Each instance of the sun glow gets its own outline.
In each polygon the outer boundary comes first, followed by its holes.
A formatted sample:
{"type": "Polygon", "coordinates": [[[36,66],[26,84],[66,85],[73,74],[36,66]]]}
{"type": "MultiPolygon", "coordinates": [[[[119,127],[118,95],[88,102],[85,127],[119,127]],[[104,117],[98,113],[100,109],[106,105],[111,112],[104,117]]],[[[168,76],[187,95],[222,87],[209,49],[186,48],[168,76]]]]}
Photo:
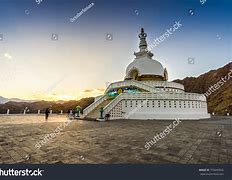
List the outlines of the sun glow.
{"type": "Polygon", "coordinates": [[[59,93],[55,92],[49,93],[39,92],[35,92],[31,95],[27,94],[27,96],[19,97],[23,99],[34,100],[38,100],[55,101],[62,100],[66,101],[73,100],[78,100],[82,98],[89,97],[95,97],[104,94],[104,88],[99,88],[95,89],[87,89],[74,93],[64,94],[66,93],[59,93]]]}

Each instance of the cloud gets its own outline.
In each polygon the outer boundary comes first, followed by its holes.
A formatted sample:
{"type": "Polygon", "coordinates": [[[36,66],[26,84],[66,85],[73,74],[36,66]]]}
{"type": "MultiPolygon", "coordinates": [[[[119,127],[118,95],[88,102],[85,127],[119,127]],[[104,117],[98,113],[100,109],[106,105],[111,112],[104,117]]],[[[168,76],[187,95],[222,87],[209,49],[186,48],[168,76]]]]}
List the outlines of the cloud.
{"type": "Polygon", "coordinates": [[[89,93],[94,91],[94,89],[88,89],[84,90],[85,93],[89,93]]]}
{"type": "Polygon", "coordinates": [[[104,92],[106,90],[103,88],[99,88],[95,89],[87,89],[82,92],[87,93],[91,93],[101,91],[99,92],[104,92]]]}
{"type": "Polygon", "coordinates": [[[34,100],[46,100],[50,101],[63,100],[74,100],[82,98],[83,97],[77,97],[71,94],[66,94],[52,93],[48,94],[50,93],[45,93],[42,91],[37,91],[35,92],[31,95],[29,96],[34,100]]]}
{"type": "Polygon", "coordinates": [[[97,88],[98,91],[104,92],[105,90],[105,88],[97,88]]]}
{"type": "Polygon", "coordinates": [[[12,59],[12,57],[9,53],[5,53],[4,56],[6,59],[12,59]]]}

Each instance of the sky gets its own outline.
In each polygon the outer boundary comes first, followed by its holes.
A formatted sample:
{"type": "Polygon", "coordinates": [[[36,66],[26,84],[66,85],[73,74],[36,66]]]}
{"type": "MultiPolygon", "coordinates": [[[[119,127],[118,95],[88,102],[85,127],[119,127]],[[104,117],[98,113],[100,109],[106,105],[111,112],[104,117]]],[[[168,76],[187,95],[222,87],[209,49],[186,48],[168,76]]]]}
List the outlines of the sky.
{"type": "Polygon", "coordinates": [[[152,43],[154,39],[162,35],[178,21],[183,25],[164,41],[150,50],[154,53],[153,59],[158,60],[168,70],[169,80],[180,79],[190,76],[197,76],[210,70],[219,68],[230,62],[232,58],[232,24],[232,1],[228,0],[145,0],[141,1],[137,0],[77,0],[0,0],[0,96],[11,98],[50,100],[68,100],[100,95],[104,93],[104,89],[111,82],[124,80],[126,67],[135,59],[133,53],[139,50],[138,45],[139,41],[138,35],[142,26],[148,35],[147,40],[148,44],[152,43]],[[189,59],[194,59],[194,63],[189,63],[189,59]],[[76,16],[76,21],[69,20],[76,16]],[[82,11],[81,16],[77,16],[82,11]],[[107,38],[109,33],[111,38],[107,38]],[[82,9],[86,9],[85,13],[82,9]]]}

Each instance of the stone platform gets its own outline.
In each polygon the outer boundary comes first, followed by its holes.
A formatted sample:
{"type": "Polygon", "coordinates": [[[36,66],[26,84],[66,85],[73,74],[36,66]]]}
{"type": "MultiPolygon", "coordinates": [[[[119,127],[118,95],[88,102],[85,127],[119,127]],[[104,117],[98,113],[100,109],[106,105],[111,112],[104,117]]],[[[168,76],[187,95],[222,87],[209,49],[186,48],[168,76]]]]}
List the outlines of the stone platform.
{"type": "Polygon", "coordinates": [[[155,135],[162,132],[173,121],[147,121],[121,120],[106,122],[75,120],[70,123],[58,134],[39,149],[35,147],[36,142],[41,141],[47,134],[51,133],[66,121],[66,117],[56,115],[50,116],[46,123],[43,116],[29,115],[25,116],[0,116],[0,163],[60,163],[76,164],[85,163],[102,163],[106,164],[117,163],[173,163],[192,164],[197,163],[204,164],[208,163],[213,164],[232,163],[232,117],[215,117],[209,120],[191,121],[183,121],[169,134],[164,138],[159,141],[148,150],[144,148],[145,143],[151,139],[155,135]]]}

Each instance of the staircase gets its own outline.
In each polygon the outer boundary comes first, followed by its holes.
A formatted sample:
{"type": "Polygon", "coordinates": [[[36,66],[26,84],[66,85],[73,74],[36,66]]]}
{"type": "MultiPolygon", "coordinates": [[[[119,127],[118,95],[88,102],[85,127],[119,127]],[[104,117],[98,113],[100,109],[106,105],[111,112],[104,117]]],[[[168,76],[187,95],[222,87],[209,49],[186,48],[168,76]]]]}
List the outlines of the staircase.
{"type": "Polygon", "coordinates": [[[89,113],[88,113],[86,117],[85,115],[85,118],[90,119],[96,119],[100,117],[100,112],[99,111],[102,106],[103,108],[107,106],[112,100],[113,99],[107,99],[105,100],[96,107],[89,113]]]}
{"type": "MultiPolygon", "coordinates": [[[[94,102],[86,108],[83,111],[83,118],[96,119],[100,117],[100,111],[99,113],[100,107],[102,107],[107,110],[104,114],[104,116],[106,112],[107,114],[109,110],[115,106],[117,101],[108,100],[107,98],[108,98],[106,94],[110,89],[115,89],[124,87],[128,87],[133,86],[142,89],[151,93],[156,93],[161,91],[153,87],[134,80],[131,80],[127,81],[121,81],[113,83],[110,84],[106,90],[105,93],[101,98],[94,102]],[[109,102],[113,101],[112,102],[112,103],[109,102]],[[110,106],[107,105],[111,104],[110,105],[110,106]]],[[[116,98],[117,100],[120,98],[116,98]]]]}

